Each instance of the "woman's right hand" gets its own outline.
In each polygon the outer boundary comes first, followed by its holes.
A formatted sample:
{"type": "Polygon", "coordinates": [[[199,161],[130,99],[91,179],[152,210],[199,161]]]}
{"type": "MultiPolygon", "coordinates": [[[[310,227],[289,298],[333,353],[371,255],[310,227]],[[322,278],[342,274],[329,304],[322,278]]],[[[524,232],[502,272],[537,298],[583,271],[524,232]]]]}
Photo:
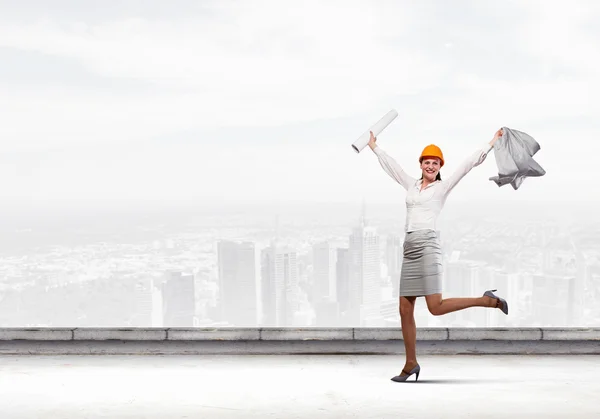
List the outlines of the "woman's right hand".
{"type": "Polygon", "coordinates": [[[370,139],[368,144],[369,146],[372,150],[376,147],[376,140],[377,140],[372,131],[370,131],[370,139]]]}

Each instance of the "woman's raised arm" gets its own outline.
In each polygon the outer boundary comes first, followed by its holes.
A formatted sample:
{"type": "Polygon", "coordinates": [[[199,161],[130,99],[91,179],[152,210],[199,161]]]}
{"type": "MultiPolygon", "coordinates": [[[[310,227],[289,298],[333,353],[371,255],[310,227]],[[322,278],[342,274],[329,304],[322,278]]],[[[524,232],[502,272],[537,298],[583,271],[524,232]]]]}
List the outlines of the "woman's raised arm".
{"type": "Polygon", "coordinates": [[[407,190],[416,183],[416,179],[408,175],[397,162],[376,144],[376,138],[371,131],[371,137],[369,142],[369,146],[378,157],[379,162],[386,173],[407,190]]]}
{"type": "Polygon", "coordinates": [[[486,159],[487,155],[492,148],[495,142],[501,137],[503,133],[502,128],[495,133],[495,134],[492,140],[484,145],[467,158],[461,164],[448,179],[442,182],[444,189],[444,196],[446,197],[465,175],[471,171],[475,167],[481,164],[486,159]]]}

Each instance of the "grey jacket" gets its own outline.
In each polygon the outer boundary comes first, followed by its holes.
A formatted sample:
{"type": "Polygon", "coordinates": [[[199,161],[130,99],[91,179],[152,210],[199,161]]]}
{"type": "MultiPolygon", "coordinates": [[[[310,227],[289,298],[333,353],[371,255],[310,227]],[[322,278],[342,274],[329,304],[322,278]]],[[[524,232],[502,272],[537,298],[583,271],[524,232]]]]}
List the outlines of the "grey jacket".
{"type": "Polygon", "coordinates": [[[533,157],[541,148],[537,141],[527,134],[523,132],[503,127],[503,134],[494,144],[493,148],[499,175],[488,179],[493,181],[500,187],[510,183],[515,191],[519,188],[526,177],[538,177],[543,176],[546,172],[537,162],[533,160],[533,157]]]}

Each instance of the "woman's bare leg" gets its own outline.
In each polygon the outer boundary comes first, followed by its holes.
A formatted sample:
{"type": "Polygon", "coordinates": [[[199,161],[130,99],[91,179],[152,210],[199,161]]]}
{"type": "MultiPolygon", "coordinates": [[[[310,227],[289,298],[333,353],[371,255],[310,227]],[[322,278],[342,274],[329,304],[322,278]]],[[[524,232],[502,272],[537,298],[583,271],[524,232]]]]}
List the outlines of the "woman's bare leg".
{"type": "Polygon", "coordinates": [[[427,305],[430,313],[436,316],[442,315],[472,307],[480,307],[499,308],[498,303],[500,301],[487,296],[471,298],[451,298],[443,299],[441,293],[435,294],[425,296],[427,305]]]}
{"type": "MultiPolygon", "coordinates": [[[[416,297],[405,297],[401,296],[399,299],[399,308],[401,320],[401,327],[405,348],[406,360],[404,368],[405,371],[409,371],[417,365],[416,348],[416,324],[414,316],[414,312],[416,297]]],[[[401,373],[402,376],[407,374],[401,373]]]]}

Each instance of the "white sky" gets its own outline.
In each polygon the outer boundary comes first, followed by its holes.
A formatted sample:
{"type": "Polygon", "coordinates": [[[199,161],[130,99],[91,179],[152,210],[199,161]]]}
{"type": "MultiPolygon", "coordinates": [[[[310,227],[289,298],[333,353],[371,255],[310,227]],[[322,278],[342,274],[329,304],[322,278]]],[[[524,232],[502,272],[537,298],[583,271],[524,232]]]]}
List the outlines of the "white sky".
{"type": "Polygon", "coordinates": [[[543,147],[535,159],[548,171],[544,178],[526,180],[520,191],[498,187],[487,179],[496,174],[493,153],[455,189],[453,199],[554,200],[600,201],[600,189],[587,186],[598,177],[597,157],[600,153],[600,28],[600,4],[593,1],[283,1],[19,1],[0,1],[0,175],[3,179],[0,198],[6,202],[43,204],[87,200],[119,201],[146,198],[178,201],[186,199],[272,200],[276,198],[312,201],[368,200],[403,202],[403,190],[386,176],[369,149],[357,156],[349,146],[361,133],[393,107],[400,115],[379,138],[379,143],[414,175],[418,175],[417,156],[426,144],[441,145],[447,160],[442,176],[504,125],[530,133],[543,147]]]}

